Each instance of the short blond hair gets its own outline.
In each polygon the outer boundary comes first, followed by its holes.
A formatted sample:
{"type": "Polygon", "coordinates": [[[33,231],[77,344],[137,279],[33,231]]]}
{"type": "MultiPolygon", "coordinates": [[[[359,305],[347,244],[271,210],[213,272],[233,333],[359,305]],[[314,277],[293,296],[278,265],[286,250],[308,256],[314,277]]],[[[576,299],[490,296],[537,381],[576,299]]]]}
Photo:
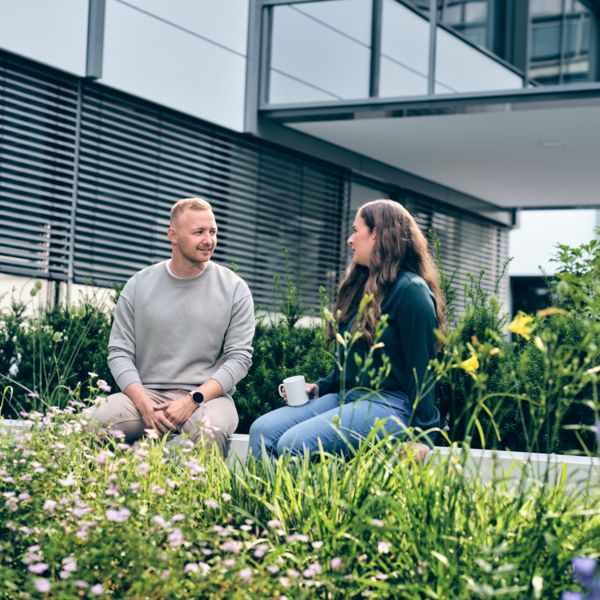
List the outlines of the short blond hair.
{"type": "Polygon", "coordinates": [[[187,209],[205,211],[212,211],[212,207],[210,203],[202,198],[193,197],[191,198],[187,198],[181,199],[174,203],[170,212],[170,225],[172,226],[182,212],[183,212],[187,209]]]}

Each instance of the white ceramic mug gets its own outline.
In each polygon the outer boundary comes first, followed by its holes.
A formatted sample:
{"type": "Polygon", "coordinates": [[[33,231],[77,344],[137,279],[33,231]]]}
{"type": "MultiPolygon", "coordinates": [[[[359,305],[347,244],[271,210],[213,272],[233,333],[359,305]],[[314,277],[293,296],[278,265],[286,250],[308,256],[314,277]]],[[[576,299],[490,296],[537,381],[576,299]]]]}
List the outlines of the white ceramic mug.
{"type": "Polygon", "coordinates": [[[305,390],[306,384],[304,376],[300,375],[297,375],[286,378],[278,387],[279,396],[284,397],[283,390],[285,387],[285,395],[288,405],[293,406],[300,406],[308,402],[309,400],[305,390]]]}

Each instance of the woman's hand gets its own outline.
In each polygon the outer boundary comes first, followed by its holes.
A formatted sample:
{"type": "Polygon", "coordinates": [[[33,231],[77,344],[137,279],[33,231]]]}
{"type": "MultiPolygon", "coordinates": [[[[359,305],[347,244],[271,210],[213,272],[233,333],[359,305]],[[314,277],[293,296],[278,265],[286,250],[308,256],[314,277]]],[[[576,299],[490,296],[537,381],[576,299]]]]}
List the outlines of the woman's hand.
{"type": "MultiPolygon", "coordinates": [[[[314,383],[307,383],[305,387],[305,392],[309,399],[319,398],[319,390],[318,386],[314,383]]],[[[281,386],[281,394],[287,405],[287,397],[286,393],[285,386],[281,386]]]]}
{"type": "Polygon", "coordinates": [[[314,383],[308,383],[305,388],[305,392],[309,398],[309,399],[318,398],[319,396],[319,390],[318,386],[314,383]]]}

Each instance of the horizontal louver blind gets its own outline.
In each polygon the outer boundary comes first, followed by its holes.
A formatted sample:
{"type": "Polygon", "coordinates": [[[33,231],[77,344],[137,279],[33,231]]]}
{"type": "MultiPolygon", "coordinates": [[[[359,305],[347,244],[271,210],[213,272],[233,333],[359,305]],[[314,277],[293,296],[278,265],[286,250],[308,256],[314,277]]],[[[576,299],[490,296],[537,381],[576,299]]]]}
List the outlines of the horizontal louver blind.
{"type": "Polygon", "coordinates": [[[440,242],[440,258],[447,276],[453,280],[453,287],[456,291],[455,307],[458,314],[463,312],[467,299],[465,295],[465,286],[469,281],[469,274],[478,279],[482,270],[481,287],[491,293],[497,293],[501,300],[506,300],[506,277],[502,278],[502,271],[508,248],[508,229],[473,215],[458,212],[447,206],[436,205],[435,209],[424,199],[406,196],[402,201],[415,217],[420,227],[427,234],[431,229],[440,242]]]}
{"type": "Polygon", "coordinates": [[[0,271],[14,274],[63,280],[67,278],[74,176],[78,86],[76,79],[36,65],[6,53],[0,53],[0,221],[0,271]]]}
{"type": "Polygon", "coordinates": [[[339,269],[340,223],[347,199],[347,177],[343,171],[332,170],[317,163],[206,125],[199,121],[93,84],[84,85],[82,115],[74,273],[75,281],[106,285],[125,280],[138,269],[169,256],[170,248],[165,236],[169,209],[173,201],[181,197],[202,196],[213,204],[220,231],[216,260],[225,265],[235,264],[238,271],[250,284],[257,302],[270,309],[273,298],[273,276],[284,273],[287,253],[288,268],[300,284],[302,300],[313,306],[317,304],[319,286],[334,287],[339,269]]]}

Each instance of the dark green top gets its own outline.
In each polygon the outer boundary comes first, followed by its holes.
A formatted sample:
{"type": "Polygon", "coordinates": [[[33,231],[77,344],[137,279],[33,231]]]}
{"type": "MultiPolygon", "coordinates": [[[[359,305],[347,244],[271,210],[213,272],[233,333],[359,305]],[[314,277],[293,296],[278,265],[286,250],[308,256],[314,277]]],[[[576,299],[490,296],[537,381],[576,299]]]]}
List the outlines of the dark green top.
{"type": "MultiPolygon", "coordinates": [[[[382,314],[388,314],[388,325],[380,340],[385,344],[384,348],[374,351],[375,367],[380,366],[382,352],[389,357],[391,369],[387,378],[383,381],[382,390],[401,391],[407,394],[413,406],[413,413],[410,425],[424,429],[439,426],[440,416],[434,400],[434,392],[433,388],[426,394],[421,396],[416,408],[413,403],[418,392],[428,376],[427,366],[435,354],[435,337],[434,330],[437,326],[435,299],[427,284],[420,276],[408,271],[401,271],[395,285],[382,304],[382,314]]],[[[365,343],[355,345],[346,365],[346,392],[357,386],[369,386],[369,381],[356,381],[359,369],[352,354],[359,354],[364,358],[369,351],[365,343]]],[[[321,396],[328,393],[339,392],[339,370],[335,366],[331,373],[316,382],[321,396]]],[[[343,330],[350,328],[351,322],[343,330]]]]}

